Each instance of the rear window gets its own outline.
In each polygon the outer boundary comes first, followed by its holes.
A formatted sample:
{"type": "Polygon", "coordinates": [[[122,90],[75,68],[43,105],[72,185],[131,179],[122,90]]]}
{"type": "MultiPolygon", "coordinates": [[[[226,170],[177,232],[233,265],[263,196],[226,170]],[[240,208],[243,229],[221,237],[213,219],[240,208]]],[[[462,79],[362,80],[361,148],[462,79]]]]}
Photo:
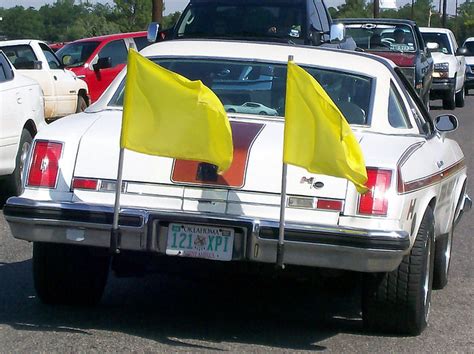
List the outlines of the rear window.
{"type": "Polygon", "coordinates": [[[412,52],[417,50],[417,46],[414,34],[410,26],[401,24],[400,25],[382,24],[363,23],[361,24],[346,24],[346,31],[347,35],[353,38],[359,48],[366,50],[373,51],[398,52],[412,52]]]}
{"type": "Polygon", "coordinates": [[[34,69],[34,64],[37,58],[31,46],[27,45],[13,45],[9,46],[2,46],[0,47],[13,65],[17,69],[34,69]]]}
{"type": "Polygon", "coordinates": [[[68,44],[56,52],[57,57],[58,56],[62,63],[69,67],[78,67],[83,65],[89,58],[101,42],[95,41],[86,41],[73,43],[68,44]]]}
{"type": "Polygon", "coordinates": [[[445,54],[452,54],[452,50],[447,34],[443,33],[422,33],[423,41],[424,39],[425,44],[430,42],[435,43],[437,43],[439,47],[435,51],[444,53],[445,54]]]}
{"type": "MultiPolygon", "coordinates": [[[[244,114],[252,114],[268,116],[284,116],[285,108],[286,80],[287,70],[285,65],[281,64],[241,61],[198,59],[173,59],[155,59],[156,63],[191,80],[201,80],[204,84],[212,89],[222,102],[226,111],[244,114]]],[[[372,79],[355,74],[310,67],[304,67],[308,72],[319,81],[342,112],[350,124],[356,124],[365,125],[369,123],[369,112],[372,94],[372,79]]],[[[123,106],[124,81],[122,83],[109,104],[113,106],[123,106]]]]}

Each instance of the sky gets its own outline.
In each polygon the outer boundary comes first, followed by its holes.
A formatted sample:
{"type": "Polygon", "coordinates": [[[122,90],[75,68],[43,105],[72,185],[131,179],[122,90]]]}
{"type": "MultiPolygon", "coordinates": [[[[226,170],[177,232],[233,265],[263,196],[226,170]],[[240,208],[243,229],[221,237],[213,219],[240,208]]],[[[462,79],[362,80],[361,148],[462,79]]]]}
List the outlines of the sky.
{"type": "MultiPolygon", "coordinates": [[[[8,8],[13,7],[19,5],[25,7],[33,7],[38,8],[45,4],[51,4],[55,2],[55,0],[0,0],[0,7],[8,8]]],[[[165,15],[176,11],[180,11],[184,9],[189,0],[165,0],[165,15]]],[[[342,0],[326,0],[325,2],[328,7],[337,6],[345,2],[342,0]]],[[[448,0],[448,13],[454,14],[455,0],[448,0]]],[[[402,6],[412,1],[410,0],[396,0],[397,6],[402,6]]],[[[113,0],[92,0],[91,2],[113,3],[113,0]]],[[[438,0],[432,0],[436,7],[439,2],[438,0]]],[[[459,3],[462,3],[466,0],[458,0],[459,3]]]]}

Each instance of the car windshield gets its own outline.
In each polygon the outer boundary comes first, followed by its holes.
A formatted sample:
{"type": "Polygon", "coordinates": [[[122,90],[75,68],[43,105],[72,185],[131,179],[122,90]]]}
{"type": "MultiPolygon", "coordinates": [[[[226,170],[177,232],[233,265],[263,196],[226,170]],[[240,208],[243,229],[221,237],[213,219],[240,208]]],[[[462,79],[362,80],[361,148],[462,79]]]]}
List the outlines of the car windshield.
{"type": "Polygon", "coordinates": [[[467,49],[468,50],[468,54],[465,56],[474,56],[474,41],[466,41],[464,45],[467,49]]]}
{"type": "Polygon", "coordinates": [[[211,3],[195,4],[187,8],[182,17],[182,21],[178,24],[177,33],[178,38],[257,38],[290,40],[296,43],[304,43],[305,9],[303,3],[292,4],[273,4],[269,2],[264,4],[260,3],[232,5],[211,3]]]}
{"type": "MultiPolygon", "coordinates": [[[[258,62],[210,59],[161,58],[153,60],[159,65],[182,75],[191,80],[200,80],[207,86],[212,89],[222,102],[227,112],[232,113],[250,114],[266,116],[284,116],[285,108],[286,78],[286,65],[258,62]]],[[[365,125],[369,123],[369,110],[372,93],[372,79],[367,77],[344,72],[310,67],[304,67],[308,72],[318,80],[345,116],[349,123],[365,125]]],[[[108,105],[113,106],[123,106],[124,79],[108,105]]]]}
{"type": "Polygon", "coordinates": [[[426,45],[429,42],[438,44],[438,49],[432,50],[430,51],[435,52],[440,52],[446,54],[452,54],[452,50],[449,41],[447,34],[443,33],[422,33],[422,36],[426,45]]]}
{"type": "Polygon", "coordinates": [[[83,42],[72,43],[68,44],[59,50],[56,54],[60,59],[62,63],[68,67],[75,67],[82,66],[98,46],[100,42],[92,41],[87,41],[83,42]]]}
{"type": "Polygon", "coordinates": [[[364,23],[362,24],[347,24],[346,29],[347,35],[353,38],[359,48],[370,51],[397,52],[412,52],[417,50],[417,46],[414,37],[412,29],[407,25],[399,24],[401,25],[382,24],[364,23]]]}

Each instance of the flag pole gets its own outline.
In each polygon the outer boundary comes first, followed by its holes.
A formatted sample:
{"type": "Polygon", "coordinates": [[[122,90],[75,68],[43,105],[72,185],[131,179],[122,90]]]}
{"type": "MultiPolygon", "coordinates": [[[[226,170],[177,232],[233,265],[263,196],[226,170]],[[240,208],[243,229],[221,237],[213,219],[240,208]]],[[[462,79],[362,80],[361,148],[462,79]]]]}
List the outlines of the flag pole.
{"type": "Polygon", "coordinates": [[[121,236],[119,226],[119,220],[120,198],[121,194],[123,165],[124,155],[124,148],[120,148],[117,176],[115,195],[114,212],[113,219],[113,223],[111,231],[110,244],[110,251],[112,254],[116,254],[120,253],[120,244],[121,236]]]}
{"type": "Polygon", "coordinates": [[[279,234],[279,238],[277,246],[277,255],[276,262],[277,268],[282,269],[285,267],[283,262],[284,252],[284,236],[285,220],[286,198],[287,163],[283,163],[282,168],[282,177],[281,194],[280,215],[279,234]]]}
{"type": "MultiPolygon", "coordinates": [[[[284,262],[284,237],[285,221],[286,199],[287,174],[287,164],[283,162],[282,167],[282,176],[281,193],[280,214],[279,233],[279,237],[277,247],[276,266],[280,269],[285,269],[284,262]]],[[[288,62],[293,61],[294,59],[293,55],[288,55],[288,62]]],[[[283,142],[283,150],[284,148],[284,140],[283,142]]]]}

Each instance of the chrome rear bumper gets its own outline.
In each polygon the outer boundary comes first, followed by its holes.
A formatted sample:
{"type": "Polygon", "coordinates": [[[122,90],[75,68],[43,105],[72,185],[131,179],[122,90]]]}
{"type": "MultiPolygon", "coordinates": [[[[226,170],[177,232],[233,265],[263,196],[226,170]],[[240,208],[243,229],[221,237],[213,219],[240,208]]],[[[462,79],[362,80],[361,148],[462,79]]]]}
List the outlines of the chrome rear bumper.
{"type": "MultiPolygon", "coordinates": [[[[410,248],[410,238],[406,231],[390,231],[370,230],[316,225],[287,223],[285,230],[285,251],[284,262],[288,264],[349,270],[367,272],[381,272],[390,271],[396,268],[410,248]]],[[[244,218],[230,218],[213,214],[174,212],[159,210],[146,210],[122,208],[119,221],[121,234],[119,249],[159,253],[165,254],[166,249],[168,225],[173,222],[229,227],[234,229],[234,244],[232,260],[275,263],[279,223],[275,221],[267,221],[244,218]]],[[[8,200],[4,208],[4,215],[10,226],[13,236],[19,239],[36,242],[47,242],[82,245],[109,248],[110,242],[113,208],[108,206],[74,203],[61,203],[13,197],[8,200]]]]}

